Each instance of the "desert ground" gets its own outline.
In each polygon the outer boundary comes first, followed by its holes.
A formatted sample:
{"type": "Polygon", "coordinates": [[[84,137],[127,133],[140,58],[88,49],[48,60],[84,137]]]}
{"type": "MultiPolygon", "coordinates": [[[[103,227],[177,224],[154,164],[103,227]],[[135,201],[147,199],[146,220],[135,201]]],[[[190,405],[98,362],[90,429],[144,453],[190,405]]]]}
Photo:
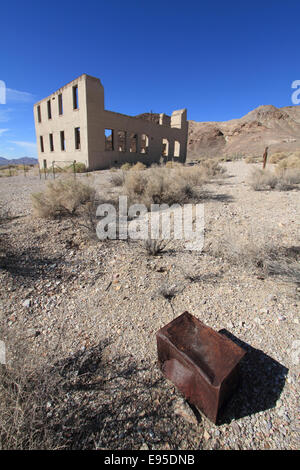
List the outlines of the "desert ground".
{"type": "MultiPolygon", "coordinates": [[[[4,177],[0,179],[0,199],[11,215],[0,227],[3,244],[0,265],[0,299],[2,339],[7,347],[7,369],[16,377],[10,401],[16,412],[2,410],[0,448],[96,449],[297,449],[299,445],[299,366],[300,352],[299,329],[300,284],[283,269],[278,269],[279,262],[299,262],[299,217],[300,197],[299,186],[287,191],[273,190],[256,191],[248,184],[250,171],[261,164],[248,164],[242,160],[222,163],[225,173],[205,183],[202,199],[205,213],[205,242],[202,252],[188,251],[183,241],[172,240],[158,256],[148,254],[142,241],[98,240],[89,236],[74,217],[50,220],[32,215],[31,193],[43,190],[48,182],[29,171],[27,175],[4,177]],[[156,331],[186,310],[217,331],[222,330],[248,351],[241,364],[241,384],[221,413],[217,425],[192,410],[172,384],[163,378],[157,364],[156,331]],[[277,270],[266,270],[264,260],[277,263],[277,270]]],[[[105,169],[89,176],[77,175],[80,180],[107,194],[116,190],[110,182],[115,173],[105,169]]]]}

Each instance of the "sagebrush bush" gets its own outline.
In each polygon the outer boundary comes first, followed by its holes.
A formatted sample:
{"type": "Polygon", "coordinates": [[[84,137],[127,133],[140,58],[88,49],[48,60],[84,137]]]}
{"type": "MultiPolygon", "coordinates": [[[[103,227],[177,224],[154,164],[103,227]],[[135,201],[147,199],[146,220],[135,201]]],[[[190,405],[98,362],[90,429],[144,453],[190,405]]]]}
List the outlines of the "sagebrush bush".
{"type": "Polygon", "coordinates": [[[160,240],[148,238],[145,242],[145,249],[148,255],[154,256],[158,255],[162,253],[169,243],[169,241],[167,240],[160,240]]]}
{"type": "Polygon", "coordinates": [[[192,173],[189,168],[179,169],[171,169],[158,166],[154,166],[146,171],[140,172],[128,172],[125,177],[124,189],[131,203],[144,203],[148,208],[153,204],[160,204],[165,203],[170,205],[174,203],[183,203],[193,198],[196,194],[193,186],[197,184],[201,184],[203,180],[199,181],[199,173],[195,171],[191,179],[192,173]]]}
{"type": "Polygon", "coordinates": [[[124,184],[125,178],[124,173],[122,170],[121,172],[117,172],[112,175],[110,179],[111,182],[113,186],[123,186],[124,184]]]}
{"type": "Polygon", "coordinates": [[[300,170],[296,170],[277,168],[276,173],[266,170],[260,169],[256,169],[252,171],[249,182],[252,188],[257,191],[267,190],[274,189],[283,191],[293,189],[295,185],[300,183],[300,170]]]}
{"type": "Polygon", "coordinates": [[[223,173],[223,168],[216,162],[211,161],[198,165],[191,166],[177,165],[172,168],[159,165],[154,165],[146,171],[138,172],[127,172],[125,176],[124,187],[125,192],[129,199],[130,203],[144,203],[148,208],[153,204],[161,204],[165,203],[171,205],[175,203],[184,203],[199,198],[199,190],[206,181],[223,173]]]}
{"type": "Polygon", "coordinates": [[[35,193],[31,195],[34,213],[38,216],[46,218],[53,218],[66,215],[73,215],[81,205],[93,200],[95,196],[95,189],[75,179],[71,178],[70,179],[60,180],[49,182],[46,188],[43,192],[35,193]]]}
{"type": "Polygon", "coordinates": [[[77,173],[83,173],[87,171],[86,165],[85,164],[80,162],[76,162],[76,163],[69,166],[68,169],[77,173]]]}
{"type": "Polygon", "coordinates": [[[262,190],[273,189],[275,188],[278,181],[278,177],[273,173],[267,170],[266,170],[255,168],[252,172],[250,176],[250,180],[249,182],[252,188],[257,191],[262,190]]]}
{"type": "Polygon", "coordinates": [[[275,164],[276,164],[282,160],[286,158],[287,158],[287,154],[283,152],[277,152],[273,154],[269,157],[269,162],[275,164]]]}
{"type": "Polygon", "coordinates": [[[280,161],[279,162],[277,166],[280,169],[299,168],[300,168],[300,152],[297,152],[285,158],[280,161]]]}
{"type": "Polygon", "coordinates": [[[141,162],[138,162],[130,168],[130,171],[141,171],[146,169],[146,165],[141,162]]]}
{"type": "Polygon", "coordinates": [[[132,166],[132,164],[127,162],[128,163],[124,163],[121,167],[121,170],[126,171],[130,170],[130,169],[132,166]]]}
{"type": "Polygon", "coordinates": [[[218,162],[218,161],[212,159],[202,160],[199,166],[202,172],[203,176],[207,178],[208,179],[213,178],[217,176],[219,176],[225,173],[226,171],[218,162]]]}

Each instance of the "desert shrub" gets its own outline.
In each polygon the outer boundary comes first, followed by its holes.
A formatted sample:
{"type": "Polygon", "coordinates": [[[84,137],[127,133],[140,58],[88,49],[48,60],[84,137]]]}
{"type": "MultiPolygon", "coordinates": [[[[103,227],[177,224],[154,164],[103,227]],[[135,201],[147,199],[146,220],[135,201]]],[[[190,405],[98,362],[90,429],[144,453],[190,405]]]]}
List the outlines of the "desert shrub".
{"type": "Polygon", "coordinates": [[[7,168],[9,169],[0,170],[0,177],[10,177],[18,175],[18,172],[16,168],[7,168]]]}
{"type": "Polygon", "coordinates": [[[130,168],[130,171],[141,171],[146,169],[146,165],[141,162],[138,162],[130,168]]]}
{"type": "MultiPolygon", "coordinates": [[[[157,442],[157,434],[165,443],[170,437],[170,428],[174,432],[173,447],[178,447],[183,436],[186,440],[191,433],[191,426],[186,424],[183,420],[174,416],[174,397],[170,397],[169,388],[157,370],[147,361],[135,361],[130,355],[106,356],[103,352],[110,341],[106,340],[85,350],[74,351],[68,356],[61,352],[53,351],[49,356],[40,355],[27,345],[23,346],[23,341],[19,339],[13,355],[9,353],[9,361],[6,367],[0,365],[0,450],[64,450],[97,449],[101,448],[114,449],[139,449],[145,441],[140,429],[145,421],[145,410],[152,429],[157,430],[156,436],[149,437],[152,446],[157,442]],[[153,403],[153,395],[159,400],[159,407],[153,403]]],[[[11,350],[10,341],[6,341],[7,347],[11,350]]]]}
{"type": "Polygon", "coordinates": [[[128,163],[124,163],[121,167],[121,170],[126,171],[130,170],[130,169],[132,166],[132,164],[131,164],[127,162],[128,163]]]}
{"type": "Polygon", "coordinates": [[[263,232],[252,231],[242,234],[235,230],[224,230],[222,239],[212,238],[207,245],[206,249],[209,254],[226,261],[231,265],[242,266],[252,271],[260,272],[266,276],[276,276],[287,282],[298,284],[300,283],[300,251],[298,246],[282,247],[280,233],[271,240],[271,234],[266,234],[265,230],[263,232]]]}
{"type": "Polygon", "coordinates": [[[276,259],[268,260],[266,263],[266,269],[269,275],[274,275],[280,277],[284,281],[290,283],[297,284],[295,285],[300,285],[300,262],[287,259],[281,256],[276,259]]]}
{"type": "Polygon", "coordinates": [[[269,158],[269,162],[275,164],[286,158],[287,158],[287,154],[283,152],[279,152],[272,154],[269,158]]]}
{"type": "Polygon", "coordinates": [[[284,179],[288,183],[291,185],[300,184],[300,167],[299,169],[295,168],[296,169],[287,169],[282,171],[278,171],[277,173],[278,177],[280,177],[284,179]]]}
{"type": "Polygon", "coordinates": [[[125,179],[124,188],[131,203],[144,203],[148,208],[153,204],[160,204],[165,203],[170,205],[174,203],[183,203],[196,197],[197,196],[195,186],[201,184],[203,180],[199,181],[199,171],[192,174],[192,168],[169,169],[161,166],[152,167],[144,172],[130,172],[126,174],[125,179]]]}
{"type": "Polygon", "coordinates": [[[77,173],[83,173],[87,171],[86,165],[85,164],[80,162],[76,162],[75,164],[70,165],[69,169],[70,168],[73,172],[75,168],[75,171],[77,173]]]}
{"type": "Polygon", "coordinates": [[[210,254],[237,266],[243,266],[247,268],[265,270],[268,263],[272,260],[276,259],[278,250],[277,246],[265,241],[265,240],[255,234],[249,233],[244,236],[231,230],[223,233],[222,239],[213,239],[208,245],[207,249],[210,254]]]}
{"type": "Polygon", "coordinates": [[[208,179],[214,178],[215,177],[220,176],[226,172],[226,171],[218,162],[218,161],[212,159],[202,160],[199,166],[202,170],[202,174],[208,179]]]}
{"type": "Polygon", "coordinates": [[[222,167],[216,162],[210,162],[210,163],[191,166],[180,165],[173,168],[169,168],[165,166],[155,165],[143,172],[129,172],[125,175],[124,188],[125,192],[129,199],[130,203],[144,203],[148,208],[153,204],[161,204],[165,203],[171,205],[175,203],[183,203],[200,198],[199,190],[206,181],[223,173],[222,167]]]}
{"type": "Polygon", "coordinates": [[[296,170],[278,168],[276,173],[271,172],[267,170],[255,169],[250,176],[250,184],[254,190],[258,191],[263,190],[275,189],[283,191],[293,189],[296,185],[300,183],[300,170],[294,169],[296,170]]]}
{"type": "Polygon", "coordinates": [[[257,191],[262,190],[273,189],[275,188],[278,181],[278,180],[277,176],[273,173],[267,170],[257,169],[257,168],[253,170],[250,176],[250,180],[249,182],[252,188],[257,191]]]}
{"type": "Polygon", "coordinates": [[[159,240],[148,238],[145,242],[145,249],[148,255],[154,256],[158,255],[164,251],[164,250],[167,246],[169,242],[168,240],[159,240]]]}
{"type": "Polygon", "coordinates": [[[31,195],[34,212],[38,216],[46,218],[54,218],[58,216],[69,215],[73,215],[81,205],[93,200],[95,196],[95,189],[72,178],[64,180],[60,180],[49,182],[46,188],[43,192],[35,193],[31,195]]]}
{"type": "Polygon", "coordinates": [[[280,169],[296,168],[300,168],[300,153],[298,152],[297,152],[285,158],[280,161],[279,162],[277,166],[280,169]]]}
{"type": "Polygon", "coordinates": [[[124,184],[125,178],[124,173],[122,170],[121,172],[115,173],[111,176],[110,180],[112,185],[115,186],[123,186],[124,184]]]}

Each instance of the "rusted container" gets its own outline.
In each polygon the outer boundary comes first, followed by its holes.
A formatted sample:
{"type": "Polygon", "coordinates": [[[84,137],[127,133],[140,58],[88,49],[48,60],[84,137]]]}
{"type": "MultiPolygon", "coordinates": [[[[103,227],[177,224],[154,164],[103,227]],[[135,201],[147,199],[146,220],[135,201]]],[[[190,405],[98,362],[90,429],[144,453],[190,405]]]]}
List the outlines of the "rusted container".
{"type": "Polygon", "coordinates": [[[238,365],[246,352],[228,338],[208,327],[188,312],[185,312],[158,331],[156,335],[157,339],[158,358],[160,367],[166,378],[172,381],[177,388],[182,392],[187,400],[205,414],[212,422],[216,423],[220,408],[233,392],[238,383],[238,365]]]}

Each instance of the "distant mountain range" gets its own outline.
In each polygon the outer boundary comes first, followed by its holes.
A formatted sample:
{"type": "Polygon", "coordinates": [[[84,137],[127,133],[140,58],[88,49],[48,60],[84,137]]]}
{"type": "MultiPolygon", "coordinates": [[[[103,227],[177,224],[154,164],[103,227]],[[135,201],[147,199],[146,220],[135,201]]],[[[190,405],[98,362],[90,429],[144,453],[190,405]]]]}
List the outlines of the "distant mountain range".
{"type": "Polygon", "coordinates": [[[24,157],[13,159],[8,159],[4,157],[0,157],[0,166],[9,165],[16,165],[21,164],[30,165],[34,165],[38,163],[38,161],[36,158],[30,157],[24,157]]]}

